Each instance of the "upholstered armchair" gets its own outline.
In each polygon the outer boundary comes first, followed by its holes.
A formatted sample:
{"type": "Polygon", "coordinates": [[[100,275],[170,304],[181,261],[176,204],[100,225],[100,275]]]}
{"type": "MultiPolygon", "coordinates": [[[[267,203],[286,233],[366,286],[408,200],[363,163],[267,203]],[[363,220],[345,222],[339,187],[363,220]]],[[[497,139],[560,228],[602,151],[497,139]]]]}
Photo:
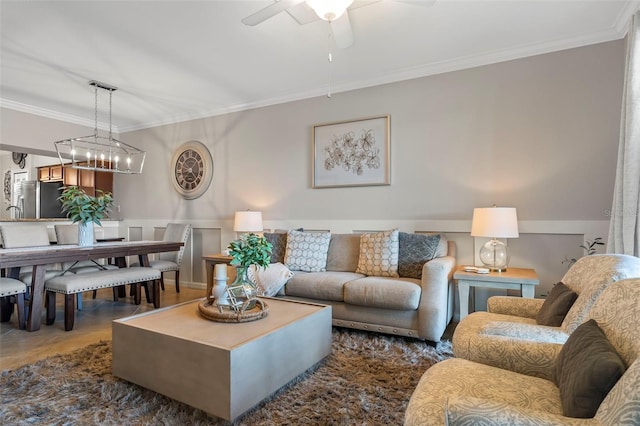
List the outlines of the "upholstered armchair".
{"type": "Polygon", "coordinates": [[[464,318],[457,326],[452,340],[454,356],[477,362],[545,379],[551,379],[552,364],[569,335],[584,322],[597,299],[611,283],[627,278],[640,277],[640,259],[633,256],[609,254],[585,256],[574,264],[560,281],[579,295],[559,327],[537,325],[536,316],[544,302],[544,299],[528,299],[516,297],[493,297],[488,300],[488,312],[476,312],[464,318]]]}
{"type": "Polygon", "coordinates": [[[634,278],[615,282],[607,286],[583,320],[595,320],[603,336],[596,343],[593,338],[588,345],[573,345],[587,324],[582,324],[565,347],[580,350],[574,358],[564,358],[570,351],[563,351],[559,360],[556,355],[549,366],[551,371],[543,376],[553,376],[551,380],[521,374],[464,359],[454,358],[438,363],[427,370],[421,379],[410,400],[405,415],[405,425],[520,425],[639,425],[640,416],[640,279],[634,278]],[[599,370],[610,364],[613,356],[621,367],[621,377],[603,375],[599,370]],[[589,408],[595,414],[579,418],[571,413],[572,405],[578,403],[589,408]],[[577,377],[583,379],[582,383],[565,381],[561,374],[570,374],[569,379],[577,377]],[[602,345],[610,346],[614,349],[603,356],[602,345]],[[605,380],[591,380],[599,374],[605,380]],[[575,364],[569,365],[561,362],[568,359],[575,364]],[[558,360],[562,368],[556,369],[558,360]],[[600,396],[592,398],[595,391],[600,396]]]}

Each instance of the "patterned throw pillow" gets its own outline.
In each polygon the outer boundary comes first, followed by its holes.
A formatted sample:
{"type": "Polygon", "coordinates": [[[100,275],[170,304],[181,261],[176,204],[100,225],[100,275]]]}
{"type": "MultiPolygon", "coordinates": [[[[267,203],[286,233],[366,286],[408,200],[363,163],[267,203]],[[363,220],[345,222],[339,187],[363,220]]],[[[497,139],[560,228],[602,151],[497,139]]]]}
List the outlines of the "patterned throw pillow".
{"type": "Polygon", "coordinates": [[[287,233],[286,249],[284,263],[289,269],[294,270],[310,272],[323,272],[326,270],[327,254],[331,236],[331,232],[301,232],[292,230],[287,233]]]}
{"type": "Polygon", "coordinates": [[[283,263],[286,249],[287,237],[287,233],[266,233],[266,231],[263,235],[268,242],[272,244],[271,263],[283,263]]]}
{"type": "Polygon", "coordinates": [[[412,278],[421,279],[423,266],[426,262],[433,259],[436,255],[440,240],[440,235],[424,235],[399,232],[399,251],[398,270],[399,276],[412,278]]]}
{"type": "Polygon", "coordinates": [[[398,230],[392,230],[376,233],[365,233],[360,236],[360,250],[357,271],[355,272],[367,275],[375,276],[398,277],[399,234],[398,230]]]}

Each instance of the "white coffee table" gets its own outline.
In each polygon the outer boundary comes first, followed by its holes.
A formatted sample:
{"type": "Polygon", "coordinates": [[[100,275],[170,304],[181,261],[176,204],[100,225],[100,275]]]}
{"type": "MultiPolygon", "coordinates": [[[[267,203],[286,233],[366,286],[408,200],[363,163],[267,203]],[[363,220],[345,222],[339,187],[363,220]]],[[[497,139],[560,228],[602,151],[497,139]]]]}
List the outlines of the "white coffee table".
{"type": "Polygon", "coordinates": [[[201,299],[113,321],[112,330],[114,375],[227,420],[232,420],[254,406],[300,374],[330,354],[331,350],[331,307],[322,305],[269,298],[263,298],[269,306],[269,314],[266,318],[246,323],[221,323],[208,320],[200,316],[197,306],[201,299]]]}

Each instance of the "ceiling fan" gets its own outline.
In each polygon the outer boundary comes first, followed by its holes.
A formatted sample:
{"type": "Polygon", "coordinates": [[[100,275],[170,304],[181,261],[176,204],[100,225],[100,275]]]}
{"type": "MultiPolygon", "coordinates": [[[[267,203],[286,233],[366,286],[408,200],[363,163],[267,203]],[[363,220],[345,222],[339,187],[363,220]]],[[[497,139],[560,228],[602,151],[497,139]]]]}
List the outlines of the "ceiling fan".
{"type": "MultiPolygon", "coordinates": [[[[249,26],[254,26],[280,13],[285,11],[301,25],[307,24],[322,19],[330,23],[334,39],[338,48],[346,48],[353,44],[354,39],[347,10],[352,10],[375,3],[382,0],[276,0],[274,3],[242,19],[242,23],[249,26]]],[[[436,0],[391,0],[423,6],[432,6],[436,0]]]]}

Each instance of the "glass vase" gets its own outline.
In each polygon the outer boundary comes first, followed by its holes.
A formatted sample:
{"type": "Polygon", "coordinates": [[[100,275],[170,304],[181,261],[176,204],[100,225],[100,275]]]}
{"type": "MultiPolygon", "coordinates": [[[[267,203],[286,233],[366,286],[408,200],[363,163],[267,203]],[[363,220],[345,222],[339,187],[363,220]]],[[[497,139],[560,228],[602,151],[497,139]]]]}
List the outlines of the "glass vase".
{"type": "MultiPolygon", "coordinates": [[[[236,279],[229,287],[232,291],[237,301],[244,303],[252,298],[256,298],[258,294],[257,289],[253,282],[248,277],[248,266],[236,266],[236,279]]],[[[247,307],[246,310],[254,309],[256,303],[254,299],[247,307]]]]}

